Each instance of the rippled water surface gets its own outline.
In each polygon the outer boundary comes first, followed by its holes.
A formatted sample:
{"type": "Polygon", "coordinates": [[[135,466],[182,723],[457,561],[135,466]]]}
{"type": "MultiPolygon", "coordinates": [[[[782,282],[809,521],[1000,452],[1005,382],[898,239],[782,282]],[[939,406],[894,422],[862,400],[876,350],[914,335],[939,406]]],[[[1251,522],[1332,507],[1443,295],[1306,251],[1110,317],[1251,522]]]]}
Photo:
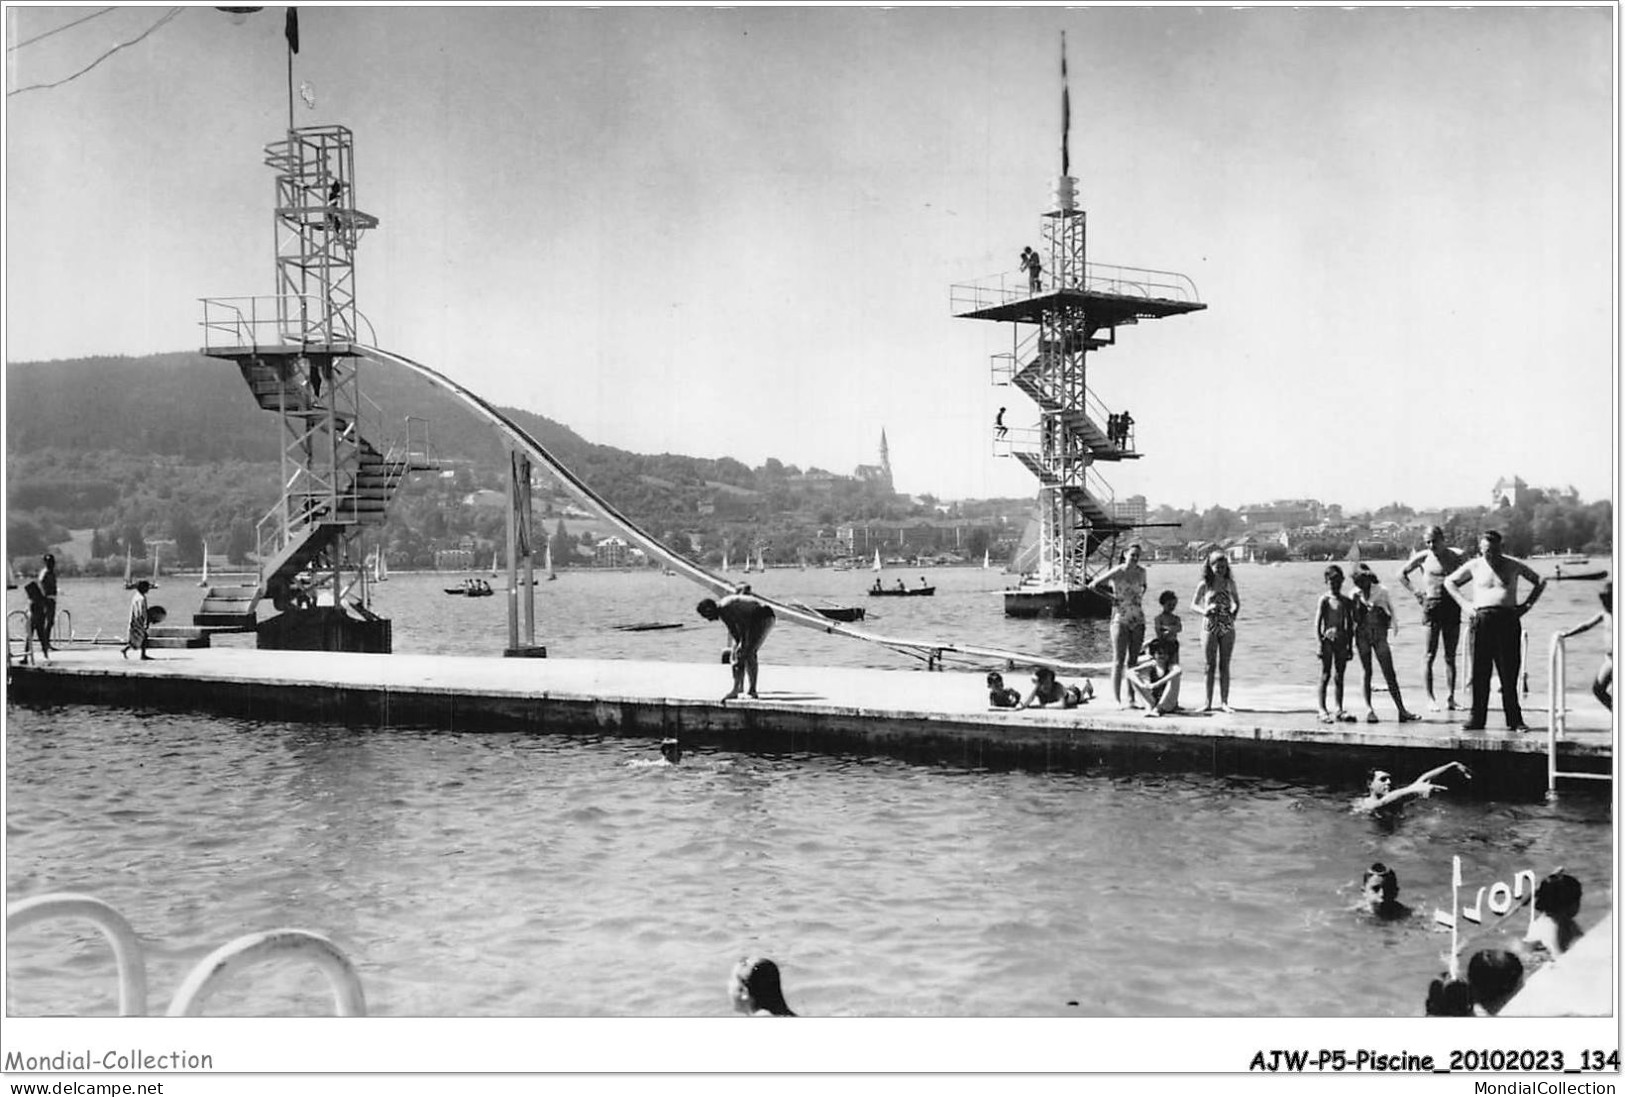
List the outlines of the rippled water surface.
{"type": "MultiPolygon", "coordinates": [[[[1353,789],[1242,780],[966,772],[871,758],[691,752],[677,768],[654,764],[647,740],[478,732],[368,731],[95,708],[7,708],[7,876],[11,898],[57,890],[90,891],[121,909],[152,949],[152,1009],[160,1012],[187,969],[211,949],[245,932],[294,924],[327,933],[358,961],[372,1013],[433,1016],[714,1015],[728,1010],[722,987],[733,959],[752,950],[780,960],[792,1006],[816,1015],[1414,1016],[1449,940],[1426,917],[1449,902],[1450,854],[1462,854],[1469,884],[1564,865],[1586,885],[1584,923],[1612,905],[1612,820],[1606,796],[1567,796],[1553,803],[1490,803],[1441,795],[1390,824],[1350,814],[1353,789]],[[1403,894],[1424,916],[1377,925],[1352,910],[1360,869],[1377,858],[1397,866],[1403,894]]],[[[692,617],[695,587],[659,575],[569,576],[538,588],[539,639],[560,655],[714,661],[722,634],[692,617]],[[607,626],[645,620],[684,621],[683,630],[625,634],[607,626]]],[[[9,1011],[22,1014],[110,1014],[116,1005],[112,961],[94,930],[64,922],[26,930],[9,943],[9,1011]]],[[[978,628],[980,641],[1073,652],[1094,642],[1094,623],[1008,622],[998,612],[996,574],[934,573],[940,596],[887,605],[880,626],[911,635],[978,628]]],[[[449,599],[434,576],[392,578],[376,607],[394,620],[397,650],[497,654],[507,639],[503,599],[449,599]]],[[[1244,569],[1242,595],[1256,594],[1236,658],[1238,699],[1251,673],[1297,673],[1318,569],[1244,569]]],[[[270,969],[210,1000],[211,1014],[327,1013],[321,978],[293,967],[270,969]]],[[[909,665],[879,650],[781,626],[769,643],[779,661],[909,665]]],[[[865,586],[867,574],[789,571],[757,577],[766,593],[814,598],[865,586]]],[[[69,584],[64,594],[83,635],[127,600],[117,584],[69,584]]],[[[1558,584],[1530,624],[1536,635],[1589,613],[1592,584],[1558,584]]],[[[1188,599],[1195,571],[1157,567],[1152,578],[1188,599]]],[[[174,581],[155,600],[186,606],[197,592],[174,581]]],[[[1518,913],[1479,936],[1523,930],[1518,913]]],[[[1416,681],[1410,654],[1401,654],[1402,683],[1416,681]]]]}

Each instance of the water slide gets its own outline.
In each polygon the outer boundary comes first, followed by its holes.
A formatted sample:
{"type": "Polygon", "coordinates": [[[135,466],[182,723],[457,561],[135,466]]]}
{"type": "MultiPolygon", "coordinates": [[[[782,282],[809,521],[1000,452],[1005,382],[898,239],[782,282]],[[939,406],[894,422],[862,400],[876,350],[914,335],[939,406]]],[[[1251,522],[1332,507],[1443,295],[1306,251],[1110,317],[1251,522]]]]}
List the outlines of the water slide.
{"type": "MultiPolygon", "coordinates": [[[[565,491],[583,506],[614,525],[628,541],[668,567],[720,597],[739,591],[739,585],[676,553],[634,523],[585,484],[525,430],[476,393],[434,369],[394,352],[358,344],[355,352],[379,364],[401,368],[453,396],[501,433],[511,445],[551,472],[565,491]]],[[[1041,655],[939,640],[884,636],[827,619],[814,612],[771,599],[752,591],[752,596],[771,606],[778,618],[806,628],[885,646],[937,665],[950,656],[984,664],[991,661],[1052,668],[1075,673],[1109,672],[1111,664],[1065,662],[1041,655]]]]}

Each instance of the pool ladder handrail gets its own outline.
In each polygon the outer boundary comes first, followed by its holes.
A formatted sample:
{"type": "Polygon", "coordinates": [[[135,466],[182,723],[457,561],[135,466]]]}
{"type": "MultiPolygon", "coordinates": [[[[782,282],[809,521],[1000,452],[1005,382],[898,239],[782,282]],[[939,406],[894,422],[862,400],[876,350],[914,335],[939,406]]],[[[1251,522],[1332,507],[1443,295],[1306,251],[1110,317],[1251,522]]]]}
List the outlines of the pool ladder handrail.
{"type": "MultiPolygon", "coordinates": [[[[331,940],[315,932],[297,928],[283,928],[244,935],[211,952],[188,973],[166,1011],[167,1016],[200,1016],[203,1004],[228,976],[263,961],[284,956],[302,956],[312,960],[327,978],[338,1016],[366,1016],[363,989],[353,963],[331,940]]],[[[93,896],[75,893],[51,893],[13,902],[7,909],[7,937],[28,925],[58,919],[77,919],[91,922],[113,948],[119,979],[119,1016],[145,1016],[148,996],[144,951],[132,926],[115,908],[93,896]]]]}
{"type": "Polygon", "coordinates": [[[1552,636],[1549,653],[1548,698],[1549,717],[1547,733],[1548,793],[1555,793],[1558,779],[1612,780],[1612,773],[1571,772],[1559,771],[1557,763],[1557,742],[1567,731],[1566,682],[1566,641],[1563,631],[1556,631],[1552,636]]]}

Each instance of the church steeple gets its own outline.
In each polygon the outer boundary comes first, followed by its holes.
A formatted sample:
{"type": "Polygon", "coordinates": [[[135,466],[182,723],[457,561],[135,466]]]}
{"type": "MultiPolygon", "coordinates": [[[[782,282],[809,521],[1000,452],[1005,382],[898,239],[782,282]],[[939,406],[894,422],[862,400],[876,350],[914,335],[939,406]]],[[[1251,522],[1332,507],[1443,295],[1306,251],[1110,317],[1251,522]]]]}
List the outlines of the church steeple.
{"type": "Polygon", "coordinates": [[[885,488],[889,492],[894,490],[892,471],[889,458],[889,447],[884,427],[881,434],[879,453],[880,457],[880,465],[885,488]]]}

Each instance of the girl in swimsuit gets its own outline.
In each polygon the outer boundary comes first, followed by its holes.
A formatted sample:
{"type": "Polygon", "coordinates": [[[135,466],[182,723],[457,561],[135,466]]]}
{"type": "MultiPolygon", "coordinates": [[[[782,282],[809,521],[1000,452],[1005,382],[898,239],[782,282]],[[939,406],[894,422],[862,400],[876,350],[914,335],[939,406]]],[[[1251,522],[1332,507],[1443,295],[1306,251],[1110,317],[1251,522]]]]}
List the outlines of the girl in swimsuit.
{"type": "Polygon", "coordinates": [[[1366,708],[1366,723],[1379,722],[1372,703],[1372,663],[1374,655],[1398,711],[1398,719],[1402,723],[1420,720],[1419,716],[1406,709],[1394,669],[1388,634],[1395,626],[1393,603],[1373,570],[1362,562],[1353,571],[1356,650],[1363,670],[1363,691],[1366,708]]]}
{"type": "MultiPolygon", "coordinates": [[[[1137,656],[1144,640],[1146,621],[1142,601],[1147,585],[1146,570],[1139,564],[1143,548],[1137,543],[1129,546],[1122,561],[1096,577],[1088,586],[1095,587],[1110,582],[1114,604],[1110,626],[1113,648],[1112,686],[1115,700],[1124,704],[1122,684],[1126,668],[1133,657],[1137,656]]],[[[1131,690],[1126,707],[1137,707],[1131,690]]]]}
{"type": "Polygon", "coordinates": [[[1192,608],[1204,615],[1203,635],[1206,660],[1205,680],[1206,700],[1203,711],[1212,711],[1213,690],[1216,671],[1219,680],[1221,708],[1224,712],[1235,712],[1228,700],[1230,681],[1230,664],[1235,636],[1235,621],[1241,605],[1238,589],[1231,575],[1228,557],[1222,551],[1214,550],[1203,567],[1203,579],[1193,595],[1192,608]]]}

